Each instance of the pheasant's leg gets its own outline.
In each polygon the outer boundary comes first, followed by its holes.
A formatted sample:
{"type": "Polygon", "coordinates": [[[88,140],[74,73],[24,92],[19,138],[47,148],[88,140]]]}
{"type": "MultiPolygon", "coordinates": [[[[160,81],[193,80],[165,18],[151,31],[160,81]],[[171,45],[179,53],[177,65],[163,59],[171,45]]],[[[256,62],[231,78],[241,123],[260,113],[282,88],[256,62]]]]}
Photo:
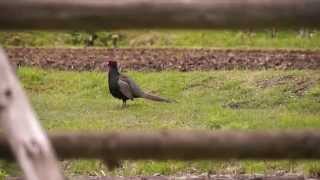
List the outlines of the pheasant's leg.
{"type": "Polygon", "coordinates": [[[122,108],[124,108],[128,105],[126,105],[126,100],[123,100],[122,108]]]}

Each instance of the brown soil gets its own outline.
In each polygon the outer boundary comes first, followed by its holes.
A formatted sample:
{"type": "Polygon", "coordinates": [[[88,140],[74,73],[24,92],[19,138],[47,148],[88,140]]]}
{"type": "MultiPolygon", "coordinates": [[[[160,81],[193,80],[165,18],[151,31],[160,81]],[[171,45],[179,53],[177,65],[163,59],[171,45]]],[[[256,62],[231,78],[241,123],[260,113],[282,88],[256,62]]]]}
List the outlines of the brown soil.
{"type": "Polygon", "coordinates": [[[243,69],[255,70],[266,69],[320,69],[320,51],[300,51],[278,50],[270,50],[266,51],[258,50],[227,50],[193,49],[105,49],[83,48],[79,49],[63,48],[10,48],[6,49],[13,64],[27,66],[36,66],[44,68],[53,68],[63,70],[91,71],[92,70],[105,70],[107,60],[115,60],[120,62],[122,68],[141,71],[151,71],[174,70],[182,71],[205,70],[220,70],[243,69]]]}

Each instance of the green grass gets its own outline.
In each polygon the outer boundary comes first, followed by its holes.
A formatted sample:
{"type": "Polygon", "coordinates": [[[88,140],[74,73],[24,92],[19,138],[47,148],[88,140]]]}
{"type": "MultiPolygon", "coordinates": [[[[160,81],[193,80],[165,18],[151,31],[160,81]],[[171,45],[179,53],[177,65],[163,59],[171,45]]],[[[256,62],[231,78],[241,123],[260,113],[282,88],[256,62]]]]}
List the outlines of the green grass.
{"type": "MultiPolygon", "coordinates": [[[[124,48],[136,47],[145,48],[168,48],[172,47],[185,48],[268,48],[272,49],[276,48],[303,49],[319,49],[320,45],[320,35],[319,31],[312,31],[309,36],[302,37],[297,30],[278,31],[275,38],[271,38],[271,30],[264,30],[254,31],[250,32],[237,30],[232,31],[228,30],[135,30],[107,31],[97,32],[97,39],[94,46],[101,47],[112,47],[112,35],[119,35],[119,38],[117,47],[124,48]]],[[[33,32],[0,32],[0,42],[3,46],[8,47],[16,46],[29,47],[84,47],[90,34],[89,32],[52,32],[37,31],[33,32]]]]}
{"type": "MultiPolygon", "coordinates": [[[[124,130],[149,131],[163,129],[187,129],[224,130],[248,130],[320,128],[320,72],[308,70],[300,71],[276,71],[272,70],[262,71],[222,71],[200,72],[128,72],[144,89],[163,96],[175,99],[180,103],[163,104],[140,99],[128,102],[128,108],[121,109],[121,101],[112,98],[109,94],[107,88],[106,74],[99,72],[72,72],[49,70],[44,70],[32,68],[19,68],[18,74],[44,127],[50,132],[71,131],[90,131],[99,132],[111,130],[124,130]]],[[[151,175],[155,173],[167,174],[200,173],[206,172],[221,173],[272,173],[281,170],[314,174],[320,171],[320,162],[274,161],[237,161],[233,160],[189,162],[171,161],[160,162],[148,161],[125,161],[122,168],[109,173],[100,161],[86,160],[63,161],[63,168],[68,175],[79,174],[103,175],[102,171],[110,175],[151,175]]],[[[0,162],[0,175],[15,174],[14,168],[0,162]]]]}

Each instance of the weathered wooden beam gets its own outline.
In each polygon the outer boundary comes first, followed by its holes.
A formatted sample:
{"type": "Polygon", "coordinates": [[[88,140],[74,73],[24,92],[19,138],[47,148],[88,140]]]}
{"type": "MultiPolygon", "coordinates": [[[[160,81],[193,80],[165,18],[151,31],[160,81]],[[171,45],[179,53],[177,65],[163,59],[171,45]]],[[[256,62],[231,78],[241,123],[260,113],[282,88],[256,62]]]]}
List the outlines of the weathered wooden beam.
{"type": "Polygon", "coordinates": [[[142,28],[178,28],[182,29],[189,28],[282,28],[320,28],[320,0],[212,0],[160,0],[156,1],[144,0],[118,0],[116,1],[108,0],[20,0],[16,1],[2,0],[0,3],[0,30],[7,30],[46,29],[54,30],[69,29],[95,29],[142,28]]]}
{"type": "MultiPolygon", "coordinates": [[[[58,166],[54,153],[45,133],[40,126],[37,120],[36,116],[28,102],[25,94],[14,73],[10,67],[8,60],[3,50],[0,48],[0,127],[3,131],[14,154],[14,155],[28,180],[41,180],[45,179],[56,180],[62,180],[63,178],[58,166]]],[[[9,152],[9,146],[7,146],[7,152],[9,152]]]]}
{"type": "MultiPolygon", "coordinates": [[[[181,160],[230,159],[316,159],[320,159],[320,132],[316,131],[309,131],[295,132],[291,131],[285,132],[207,132],[184,131],[182,132],[170,131],[164,131],[152,133],[118,132],[114,132],[102,134],[73,134],[51,134],[50,139],[58,155],[61,159],[68,158],[92,158],[112,160],[128,160],[126,159],[137,160],[149,159],[158,160],[166,160],[170,159],[181,160]]],[[[0,138],[0,158],[11,157],[6,147],[5,139],[0,138]]]]}

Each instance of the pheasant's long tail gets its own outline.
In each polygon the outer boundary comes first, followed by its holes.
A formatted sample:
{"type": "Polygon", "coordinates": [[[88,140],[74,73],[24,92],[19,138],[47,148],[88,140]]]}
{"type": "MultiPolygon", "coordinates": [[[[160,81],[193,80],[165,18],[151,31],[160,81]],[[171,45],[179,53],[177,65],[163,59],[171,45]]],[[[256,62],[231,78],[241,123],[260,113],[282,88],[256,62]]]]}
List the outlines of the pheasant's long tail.
{"type": "Polygon", "coordinates": [[[173,100],[169,100],[169,99],[158,96],[145,93],[143,93],[142,97],[146,99],[148,99],[154,101],[162,102],[171,103],[176,101],[173,100]]]}

